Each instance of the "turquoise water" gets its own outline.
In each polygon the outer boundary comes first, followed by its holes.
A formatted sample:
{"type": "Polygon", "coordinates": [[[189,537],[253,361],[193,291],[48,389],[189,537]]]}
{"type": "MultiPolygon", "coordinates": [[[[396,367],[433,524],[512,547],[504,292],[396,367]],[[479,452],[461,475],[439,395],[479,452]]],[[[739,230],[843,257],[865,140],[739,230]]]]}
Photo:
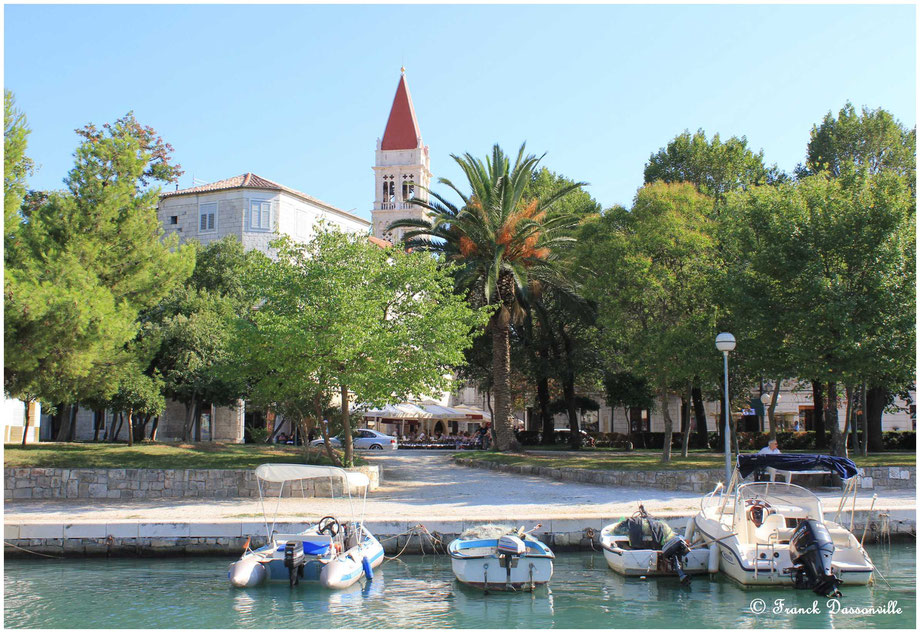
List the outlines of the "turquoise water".
{"type": "Polygon", "coordinates": [[[327,591],[306,583],[292,590],[285,585],[269,585],[247,590],[229,588],[226,575],[229,558],[6,560],[4,580],[4,615],[6,627],[79,628],[335,628],[721,628],[915,628],[916,616],[916,546],[912,544],[869,548],[869,554],[892,587],[881,581],[870,587],[843,587],[842,608],[882,607],[895,600],[902,614],[851,615],[833,612],[814,593],[786,588],[744,589],[726,579],[695,578],[689,591],[682,589],[675,579],[643,580],[622,578],[608,569],[601,553],[559,554],[550,587],[538,589],[535,594],[484,594],[456,583],[447,556],[407,556],[382,564],[372,582],[343,591],[327,591]],[[753,614],[750,605],[759,598],[772,610],[777,599],[786,599],[785,607],[809,608],[817,598],[820,614],[753,614]]]}

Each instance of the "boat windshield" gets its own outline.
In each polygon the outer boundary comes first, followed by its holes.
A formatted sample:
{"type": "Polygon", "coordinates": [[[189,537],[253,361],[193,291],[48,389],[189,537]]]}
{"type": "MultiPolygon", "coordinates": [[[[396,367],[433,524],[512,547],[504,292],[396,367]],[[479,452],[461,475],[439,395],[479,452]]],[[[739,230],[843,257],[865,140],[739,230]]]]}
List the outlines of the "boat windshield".
{"type": "Polygon", "coordinates": [[[741,484],[737,489],[735,507],[736,523],[739,519],[738,512],[745,513],[754,505],[760,505],[788,519],[796,519],[811,518],[823,521],[823,509],[820,499],[812,492],[794,484],[771,482],[741,484]]]}

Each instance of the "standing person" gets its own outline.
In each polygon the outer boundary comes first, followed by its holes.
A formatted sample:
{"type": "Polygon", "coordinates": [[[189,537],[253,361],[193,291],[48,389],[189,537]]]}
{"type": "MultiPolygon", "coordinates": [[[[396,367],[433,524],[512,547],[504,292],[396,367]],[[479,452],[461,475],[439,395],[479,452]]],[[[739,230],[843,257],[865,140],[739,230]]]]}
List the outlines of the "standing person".
{"type": "Polygon", "coordinates": [[[315,438],[315,431],[312,427],[309,431],[308,436],[308,444],[312,444],[312,443],[315,438]]]}

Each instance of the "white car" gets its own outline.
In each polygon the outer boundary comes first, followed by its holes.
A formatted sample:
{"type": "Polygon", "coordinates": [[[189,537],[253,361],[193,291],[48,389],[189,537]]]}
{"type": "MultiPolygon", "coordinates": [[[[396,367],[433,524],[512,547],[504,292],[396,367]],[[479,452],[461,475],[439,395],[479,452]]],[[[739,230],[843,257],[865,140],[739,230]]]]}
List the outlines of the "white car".
{"type": "MultiPolygon", "coordinates": [[[[353,445],[355,449],[378,450],[397,450],[398,446],[397,438],[371,429],[357,429],[352,432],[353,445]]],[[[342,444],[340,437],[330,437],[330,444],[335,448],[341,448],[342,444]]],[[[324,446],[324,440],[321,438],[312,441],[310,446],[324,446]]]]}

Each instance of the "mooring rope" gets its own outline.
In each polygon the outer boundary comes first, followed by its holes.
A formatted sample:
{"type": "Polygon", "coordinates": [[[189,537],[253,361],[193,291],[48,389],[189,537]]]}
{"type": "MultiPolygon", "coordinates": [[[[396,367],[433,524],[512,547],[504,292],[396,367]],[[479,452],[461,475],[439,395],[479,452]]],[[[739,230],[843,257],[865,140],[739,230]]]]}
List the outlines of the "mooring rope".
{"type": "Polygon", "coordinates": [[[58,556],[46,554],[39,552],[34,551],[14,544],[4,540],[4,545],[9,546],[14,548],[34,555],[58,559],[64,559],[64,556],[58,556]]]}

